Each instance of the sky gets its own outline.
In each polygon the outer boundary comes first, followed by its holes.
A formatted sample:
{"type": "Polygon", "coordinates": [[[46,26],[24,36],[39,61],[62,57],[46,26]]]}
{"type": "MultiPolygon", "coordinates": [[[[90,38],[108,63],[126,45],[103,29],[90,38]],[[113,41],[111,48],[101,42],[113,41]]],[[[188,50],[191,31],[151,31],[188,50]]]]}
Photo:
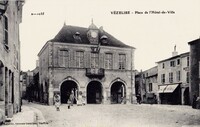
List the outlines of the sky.
{"type": "Polygon", "coordinates": [[[134,61],[135,69],[140,70],[146,70],[152,67],[156,66],[156,62],[167,58],[171,57],[175,45],[179,54],[184,53],[189,51],[189,45],[187,43],[200,37],[200,0],[83,0],[26,0],[26,1],[23,7],[22,23],[20,25],[21,56],[21,68],[23,71],[32,70],[36,67],[36,61],[38,58],[37,54],[38,54],[44,44],[49,40],[55,37],[55,36],[66,22],[66,25],[74,25],[88,28],[92,20],[97,27],[103,26],[103,29],[125,44],[135,47],[134,61]],[[131,14],[110,14],[114,11],[129,11],[131,14]],[[43,12],[44,12],[44,15],[31,15],[43,12]]]}

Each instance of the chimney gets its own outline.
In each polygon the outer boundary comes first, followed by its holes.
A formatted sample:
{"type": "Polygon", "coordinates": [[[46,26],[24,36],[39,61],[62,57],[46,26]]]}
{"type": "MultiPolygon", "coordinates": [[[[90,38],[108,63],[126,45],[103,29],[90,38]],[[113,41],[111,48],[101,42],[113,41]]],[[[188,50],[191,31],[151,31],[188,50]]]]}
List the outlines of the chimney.
{"type": "Polygon", "coordinates": [[[102,25],[99,29],[102,34],[104,32],[103,27],[102,25]]]}
{"type": "Polygon", "coordinates": [[[174,51],[172,53],[172,57],[179,55],[178,54],[178,52],[176,50],[176,44],[174,47],[174,51]]]}

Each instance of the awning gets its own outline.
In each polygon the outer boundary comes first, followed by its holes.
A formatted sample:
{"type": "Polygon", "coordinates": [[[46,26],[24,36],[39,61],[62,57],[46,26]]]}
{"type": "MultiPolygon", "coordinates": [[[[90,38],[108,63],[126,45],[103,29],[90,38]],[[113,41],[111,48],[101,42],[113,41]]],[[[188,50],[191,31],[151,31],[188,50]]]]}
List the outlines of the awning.
{"type": "Polygon", "coordinates": [[[179,84],[168,84],[170,85],[165,85],[159,86],[158,94],[159,93],[173,93],[176,88],[177,88],[179,84]]]}

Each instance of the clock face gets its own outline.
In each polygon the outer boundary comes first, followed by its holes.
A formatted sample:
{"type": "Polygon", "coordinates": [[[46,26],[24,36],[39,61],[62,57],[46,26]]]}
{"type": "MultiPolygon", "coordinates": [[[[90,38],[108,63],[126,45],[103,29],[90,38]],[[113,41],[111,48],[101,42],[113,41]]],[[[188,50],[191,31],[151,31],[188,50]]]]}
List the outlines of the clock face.
{"type": "Polygon", "coordinates": [[[93,31],[91,33],[91,37],[96,38],[97,37],[97,33],[93,31]]]}

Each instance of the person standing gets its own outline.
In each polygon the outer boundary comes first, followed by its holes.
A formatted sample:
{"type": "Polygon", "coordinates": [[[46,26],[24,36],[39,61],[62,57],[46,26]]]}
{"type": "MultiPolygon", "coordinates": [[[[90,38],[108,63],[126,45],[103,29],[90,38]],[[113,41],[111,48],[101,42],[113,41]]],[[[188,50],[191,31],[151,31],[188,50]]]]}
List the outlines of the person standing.
{"type": "Polygon", "coordinates": [[[57,111],[60,111],[60,95],[59,94],[55,94],[54,99],[54,103],[57,111]]]}
{"type": "Polygon", "coordinates": [[[139,94],[136,95],[137,101],[138,102],[136,103],[141,104],[141,95],[139,94]]]}
{"type": "Polygon", "coordinates": [[[193,96],[192,108],[196,109],[194,108],[196,108],[196,103],[197,97],[198,96],[194,95],[193,96]]]}
{"type": "Polygon", "coordinates": [[[73,106],[74,98],[74,93],[73,88],[69,97],[69,102],[68,109],[70,109],[70,106],[73,106]]]}

